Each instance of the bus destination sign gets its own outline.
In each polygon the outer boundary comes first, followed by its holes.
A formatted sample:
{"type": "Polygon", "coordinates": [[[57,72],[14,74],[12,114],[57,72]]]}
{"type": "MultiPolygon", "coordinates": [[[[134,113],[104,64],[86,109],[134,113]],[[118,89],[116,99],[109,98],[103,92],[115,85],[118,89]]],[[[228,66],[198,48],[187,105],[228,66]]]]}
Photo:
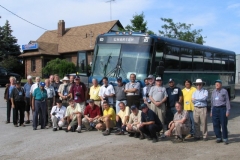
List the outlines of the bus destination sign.
{"type": "Polygon", "coordinates": [[[108,37],[107,38],[107,43],[125,43],[138,44],[139,42],[140,37],[136,37],[122,36],[110,36],[108,37]]]}

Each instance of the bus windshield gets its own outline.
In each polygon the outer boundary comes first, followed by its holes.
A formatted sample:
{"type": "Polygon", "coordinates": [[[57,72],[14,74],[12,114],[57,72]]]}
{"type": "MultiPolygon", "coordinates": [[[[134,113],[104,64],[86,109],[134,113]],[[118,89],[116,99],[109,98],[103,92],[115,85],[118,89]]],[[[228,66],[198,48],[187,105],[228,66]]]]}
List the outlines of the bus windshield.
{"type": "Polygon", "coordinates": [[[150,45],[146,45],[124,44],[99,44],[95,47],[97,47],[95,55],[95,64],[92,69],[93,76],[101,77],[105,76],[110,77],[116,77],[120,76],[125,79],[129,78],[131,73],[135,73],[137,76],[137,80],[142,80],[146,77],[150,67],[150,45]]]}

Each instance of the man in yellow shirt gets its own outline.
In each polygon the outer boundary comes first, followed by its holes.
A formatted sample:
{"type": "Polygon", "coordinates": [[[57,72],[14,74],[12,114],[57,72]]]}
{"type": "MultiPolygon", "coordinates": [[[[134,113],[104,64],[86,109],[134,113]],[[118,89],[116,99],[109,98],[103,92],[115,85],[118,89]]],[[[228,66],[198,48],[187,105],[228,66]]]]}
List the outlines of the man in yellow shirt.
{"type": "Polygon", "coordinates": [[[96,126],[96,129],[101,130],[106,129],[103,133],[104,137],[105,136],[110,134],[110,128],[113,128],[116,124],[116,115],[114,109],[111,107],[110,106],[107,101],[104,101],[103,103],[104,113],[103,111],[103,116],[99,118],[99,122],[96,126]]]}
{"type": "Polygon", "coordinates": [[[191,124],[190,130],[190,134],[185,137],[185,138],[189,138],[193,137],[194,133],[194,121],[193,117],[194,105],[192,102],[192,95],[196,90],[196,88],[194,87],[192,87],[192,82],[189,80],[185,80],[184,84],[186,88],[182,89],[184,106],[184,110],[188,111],[188,113],[190,120],[190,126],[191,124]]]}
{"type": "Polygon", "coordinates": [[[126,127],[129,120],[130,113],[130,109],[127,105],[126,107],[124,102],[120,102],[119,105],[120,110],[117,114],[116,116],[116,120],[118,131],[116,134],[117,135],[124,135],[125,130],[126,132],[126,127]]]}
{"type": "Polygon", "coordinates": [[[90,87],[90,93],[89,91],[90,99],[93,99],[95,104],[99,106],[100,107],[101,102],[101,98],[97,95],[99,95],[100,88],[100,84],[99,86],[97,79],[92,79],[92,83],[93,85],[94,86],[90,87]]]}

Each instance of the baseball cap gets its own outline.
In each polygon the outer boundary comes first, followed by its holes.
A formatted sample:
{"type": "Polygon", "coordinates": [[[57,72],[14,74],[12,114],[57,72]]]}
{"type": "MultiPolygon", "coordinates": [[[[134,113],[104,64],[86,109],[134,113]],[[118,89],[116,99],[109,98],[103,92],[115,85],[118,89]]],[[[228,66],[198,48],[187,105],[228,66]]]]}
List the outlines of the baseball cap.
{"type": "Polygon", "coordinates": [[[131,110],[133,110],[137,108],[136,105],[132,105],[131,108],[131,110]]]}
{"type": "Polygon", "coordinates": [[[214,82],[216,83],[221,83],[222,85],[222,81],[219,79],[214,82]]]}
{"type": "Polygon", "coordinates": [[[38,83],[40,84],[40,86],[44,87],[45,85],[45,83],[43,82],[38,83]]]}
{"type": "Polygon", "coordinates": [[[151,79],[155,78],[154,77],[153,75],[150,75],[146,78],[151,79]]]}
{"type": "Polygon", "coordinates": [[[171,78],[170,77],[169,82],[173,82],[175,81],[171,78]]]}
{"type": "Polygon", "coordinates": [[[156,81],[162,81],[161,77],[156,77],[156,81]]]}
{"type": "Polygon", "coordinates": [[[140,109],[147,108],[148,107],[144,102],[142,105],[141,103],[140,109]]]}
{"type": "Polygon", "coordinates": [[[117,77],[117,81],[122,81],[122,77],[117,77]]]}
{"type": "Polygon", "coordinates": [[[94,100],[92,99],[90,99],[86,102],[89,103],[94,103],[94,100]]]}
{"type": "Polygon", "coordinates": [[[81,77],[77,76],[76,75],[75,80],[79,80],[80,78],[81,77]]]}

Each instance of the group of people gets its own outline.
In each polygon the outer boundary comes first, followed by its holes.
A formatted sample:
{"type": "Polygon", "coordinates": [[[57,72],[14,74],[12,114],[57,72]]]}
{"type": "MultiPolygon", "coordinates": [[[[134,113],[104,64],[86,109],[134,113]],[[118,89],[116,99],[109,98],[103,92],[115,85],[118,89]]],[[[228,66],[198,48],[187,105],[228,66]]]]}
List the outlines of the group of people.
{"type": "MultiPolygon", "coordinates": [[[[22,126],[30,123],[30,108],[32,109],[33,117],[33,130],[37,130],[38,124],[43,129],[52,127],[54,131],[60,130],[66,125],[65,132],[74,131],[80,133],[82,129],[83,124],[87,131],[91,131],[95,129],[102,130],[102,134],[105,136],[110,134],[113,128],[117,128],[116,135],[124,135],[127,131],[130,137],[135,137],[141,139],[147,138],[153,142],[157,142],[161,133],[162,138],[171,136],[175,136],[174,142],[181,142],[186,138],[192,137],[196,140],[202,139],[207,142],[207,107],[208,91],[202,87],[206,84],[201,79],[197,79],[193,86],[191,80],[185,80],[183,90],[175,86],[174,80],[171,77],[168,82],[169,86],[166,88],[162,86],[162,78],[149,75],[144,81],[146,86],[141,90],[140,83],[136,81],[136,74],[130,74],[130,82],[125,84],[121,77],[117,77],[117,86],[109,85],[107,77],[103,77],[102,81],[103,85],[99,85],[97,79],[92,79],[92,85],[89,89],[80,80],[79,76],[64,77],[61,81],[58,75],[52,75],[42,83],[40,77],[35,77],[35,83],[33,83],[31,75],[27,77],[28,82],[21,88],[21,82],[17,81],[14,77],[10,77],[10,83],[7,85],[4,96],[7,102],[7,119],[6,123],[10,123],[10,119],[11,107],[13,110],[13,123],[15,127],[22,126]],[[24,111],[26,111],[27,120],[24,123],[24,111]],[[142,105],[140,95],[142,95],[142,105]],[[113,106],[115,103],[115,110],[113,106]]],[[[228,145],[228,135],[227,124],[230,108],[228,93],[222,86],[222,80],[215,80],[215,88],[211,96],[211,111],[210,115],[212,118],[214,130],[217,139],[216,143],[223,142],[228,145]]]]}

